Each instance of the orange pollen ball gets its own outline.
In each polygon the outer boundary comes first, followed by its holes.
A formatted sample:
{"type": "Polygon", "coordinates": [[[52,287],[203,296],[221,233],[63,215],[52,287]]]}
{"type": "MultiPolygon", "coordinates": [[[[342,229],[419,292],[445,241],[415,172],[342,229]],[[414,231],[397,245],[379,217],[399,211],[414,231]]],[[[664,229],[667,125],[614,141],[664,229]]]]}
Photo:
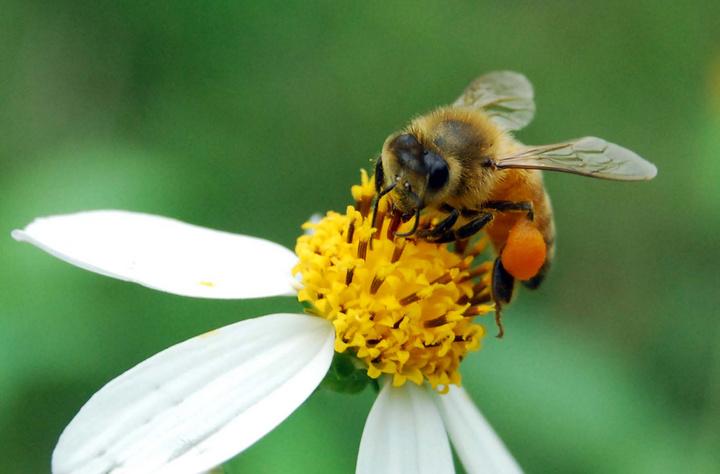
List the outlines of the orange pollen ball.
{"type": "Polygon", "coordinates": [[[510,231],[501,257],[503,266],[511,275],[520,280],[528,280],[537,274],[544,263],[546,258],[546,245],[541,233],[531,221],[525,219],[521,219],[514,225],[510,231]]]}

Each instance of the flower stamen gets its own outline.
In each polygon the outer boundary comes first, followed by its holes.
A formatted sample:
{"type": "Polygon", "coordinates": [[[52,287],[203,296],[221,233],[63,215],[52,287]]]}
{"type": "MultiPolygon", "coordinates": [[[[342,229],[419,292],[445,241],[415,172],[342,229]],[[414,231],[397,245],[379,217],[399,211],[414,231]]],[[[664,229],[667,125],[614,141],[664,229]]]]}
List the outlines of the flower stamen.
{"type": "Polygon", "coordinates": [[[375,295],[384,281],[384,279],[380,278],[376,275],[373,280],[370,287],[370,294],[375,295]]]}
{"type": "MultiPolygon", "coordinates": [[[[350,352],[366,366],[368,377],[376,378],[383,374],[392,376],[393,385],[399,386],[409,381],[419,385],[425,381],[444,391],[449,384],[460,384],[459,365],[467,352],[478,349],[486,330],[472,318],[492,312],[493,305],[488,303],[491,264],[474,262],[485,248],[485,241],[457,242],[453,244],[437,244],[397,234],[408,230],[414,222],[403,223],[400,214],[390,211],[386,198],[373,207],[375,190],[371,179],[363,172],[362,183],[352,189],[356,207],[348,206],[345,213],[329,212],[319,222],[304,224],[312,232],[298,238],[296,252],[300,260],[293,272],[301,277],[302,287],[298,293],[298,299],[313,309],[313,313],[330,321],[336,330],[335,350],[339,353],[350,352]]],[[[421,217],[420,227],[431,225],[430,217],[421,217]]]]}

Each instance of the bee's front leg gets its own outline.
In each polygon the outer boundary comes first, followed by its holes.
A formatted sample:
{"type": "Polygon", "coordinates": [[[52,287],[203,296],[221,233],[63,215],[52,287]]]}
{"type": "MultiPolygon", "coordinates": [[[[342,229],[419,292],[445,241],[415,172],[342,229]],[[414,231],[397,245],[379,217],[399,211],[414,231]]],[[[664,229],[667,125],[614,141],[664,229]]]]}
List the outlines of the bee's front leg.
{"type": "Polygon", "coordinates": [[[460,216],[460,212],[457,209],[448,207],[449,211],[449,215],[432,228],[423,230],[417,233],[419,236],[427,240],[434,241],[439,238],[450,232],[460,216]]]}
{"type": "Polygon", "coordinates": [[[434,243],[446,243],[466,239],[472,236],[478,232],[494,219],[493,213],[480,213],[471,221],[456,229],[450,229],[436,238],[428,240],[434,243]]]}

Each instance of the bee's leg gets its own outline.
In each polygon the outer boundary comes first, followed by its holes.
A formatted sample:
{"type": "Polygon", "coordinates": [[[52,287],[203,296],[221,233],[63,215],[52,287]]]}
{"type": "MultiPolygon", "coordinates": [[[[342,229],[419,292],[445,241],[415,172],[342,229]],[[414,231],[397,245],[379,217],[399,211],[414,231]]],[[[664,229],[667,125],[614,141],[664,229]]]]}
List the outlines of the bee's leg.
{"type": "Polygon", "coordinates": [[[438,237],[428,241],[432,243],[441,244],[447,243],[454,242],[458,239],[457,238],[454,231],[451,230],[438,237]]]}
{"type": "Polygon", "coordinates": [[[528,219],[533,220],[534,218],[534,210],[532,202],[528,201],[522,201],[518,202],[497,200],[499,201],[487,201],[483,203],[481,207],[484,209],[490,209],[502,212],[511,212],[516,211],[527,212],[528,219]]]}
{"type": "Polygon", "coordinates": [[[492,213],[480,213],[477,218],[455,230],[455,234],[456,240],[464,239],[470,237],[478,232],[483,228],[490,222],[492,221],[494,217],[492,213]]]}
{"type": "Polygon", "coordinates": [[[494,262],[492,276],[492,284],[491,288],[493,299],[495,303],[495,320],[498,327],[498,338],[503,338],[504,330],[502,323],[502,306],[510,302],[512,297],[515,279],[503,266],[500,257],[497,257],[494,262]]]}
{"type": "Polygon", "coordinates": [[[430,229],[418,233],[420,237],[432,240],[443,236],[449,232],[455,224],[461,213],[455,208],[450,208],[450,214],[436,225],[430,229]]]}
{"type": "Polygon", "coordinates": [[[478,232],[490,222],[494,217],[492,213],[480,213],[477,218],[454,230],[450,229],[443,234],[436,238],[429,241],[435,243],[446,243],[469,238],[478,232]]]}

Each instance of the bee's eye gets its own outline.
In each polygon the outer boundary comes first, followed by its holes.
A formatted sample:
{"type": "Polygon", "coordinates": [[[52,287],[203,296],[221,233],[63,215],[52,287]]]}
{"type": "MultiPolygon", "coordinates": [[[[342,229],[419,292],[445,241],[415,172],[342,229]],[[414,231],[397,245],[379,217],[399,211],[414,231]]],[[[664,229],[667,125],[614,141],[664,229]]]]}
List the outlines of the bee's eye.
{"type": "Polygon", "coordinates": [[[421,156],[423,153],[423,148],[415,136],[411,134],[401,134],[394,140],[393,147],[398,151],[405,151],[417,157],[421,156]]]}
{"type": "Polygon", "coordinates": [[[428,176],[428,189],[436,191],[445,186],[449,178],[449,170],[446,162],[440,155],[430,152],[425,155],[424,160],[428,176]]]}
{"type": "Polygon", "coordinates": [[[394,139],[391,144],[390,147],[403,165],[417,172],[423,172],[423,148],[415,136],[411,134],[401,134],[394,139]]]}

